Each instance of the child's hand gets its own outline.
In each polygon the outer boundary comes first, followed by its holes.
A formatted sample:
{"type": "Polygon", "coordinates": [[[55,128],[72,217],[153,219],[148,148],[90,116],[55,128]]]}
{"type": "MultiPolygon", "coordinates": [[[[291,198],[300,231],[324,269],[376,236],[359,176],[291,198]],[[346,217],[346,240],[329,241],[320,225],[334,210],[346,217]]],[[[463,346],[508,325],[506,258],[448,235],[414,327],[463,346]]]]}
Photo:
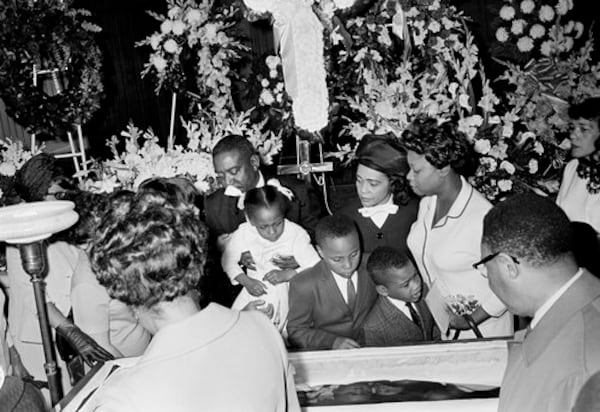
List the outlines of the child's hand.
{"type": "Polygon", "coordinates": [[[276,270],[269,271],[263,278],[263,280],[275,285],[280,283],[287,282],[295,276],[296,271],[292,269],[276,270]]]}
{"type": "Polygon", "coordinates": [[[360,348],[360,345],[355,341],[349,338],[343,337],[337,337],[334,341],[332,347],[332,349],[347,349],[360,348]]]}
{"type": "Polygon", "coordinates": [[[259,280],[253,279],[248,277],[243,284],[244,286],[250,294],[256,297],[260,296],[267,293],[267,287],[264,283],[259,280]]]}
{"type": "Polygon", "coordinates": [[[293,255],[285,256],[280,255],[273,257],[271,260],[272,263],[277,266],[281,269],[296,269],[300,267],[295,258],[293,255]]]}
{"type": "Polygon", "coordinates": [[[274,309],[273,305],[269,303],[269,304],[265,305],[265,301],[263,300],[255,300],[250,302],[241,310],[245,311],[249,311],[254,310],[261,312],[271,319],[272,317],[274,313],[274,309]]]}
{"type": "Polygon", "coordinates": [[[251,270],[256,270],[255,262],[250,252],[246,251],[241,254],[241,255],[239,263],[240,265],[241,266],[251,270]]]}

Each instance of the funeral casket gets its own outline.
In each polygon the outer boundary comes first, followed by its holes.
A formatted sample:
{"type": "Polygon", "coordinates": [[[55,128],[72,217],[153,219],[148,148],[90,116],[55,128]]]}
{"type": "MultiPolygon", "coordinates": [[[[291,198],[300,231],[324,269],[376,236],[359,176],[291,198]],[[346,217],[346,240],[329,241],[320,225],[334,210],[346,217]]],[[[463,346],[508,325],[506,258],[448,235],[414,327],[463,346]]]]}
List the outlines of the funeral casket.
{"type": "MultiPolygon", "coordinates": [[[[300,399],[305,412],[349,411],[439,411],[484,412],[497,410],[498,399],[497,394],[507,361],[507,345],[505,340],[483,340],[383,348],[367,348],[343,350],[290,352],[289,358],[295,370],[295,380],[300,399]]],[[[57,409],[68,412],[86,411],[94,392],[117,366],[136,362],[136,357],[108,362],[94,370],[70,392],[57,409]]]]}

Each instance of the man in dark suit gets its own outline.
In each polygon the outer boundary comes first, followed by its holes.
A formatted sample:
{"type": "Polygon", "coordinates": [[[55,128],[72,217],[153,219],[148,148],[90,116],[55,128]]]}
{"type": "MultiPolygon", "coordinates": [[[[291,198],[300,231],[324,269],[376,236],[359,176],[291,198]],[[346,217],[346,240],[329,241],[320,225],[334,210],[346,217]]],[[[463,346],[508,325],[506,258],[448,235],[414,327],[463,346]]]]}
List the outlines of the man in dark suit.
{"type": "MultiPolygon", "coordinates": [[[[203,291],[209,300],[230,306],[239,290],[235,290],[227,277],[222,274],[218,258],[229,236],[242,223],[246,220],[243,208],[243,196],[248,190],[268,184],[281,185],[291,190],[293,195],[286,218],[303,226],[310,234],[322,213],[319,199],[307,187],[303,182],[295,178],[282,176],[275,179],[263,175],[259,169],[260,159],[250,141],[242,136],[230,135],[220,140],[213,149],[213,161],[216,174],[224,187],[210,194],[204,201],[204,218],[209,230],[209,248],[213,250],[209,254],[215,261],[209,263],[210,273],[204,280],[203,291]]],[[[295,268],[298,264],[292,260],[283,259],[279,263],[281,268],[295,268]]],[[[246,254],[241,262],[250,268],[254,261],[246,254]]]]}
{"type": "Polygon", "coordinates": [[[315,229],[317,248],[322,260],[313,267],[302,272],[291,280],[289,294],[288,341],[292,347],[307,349],[347,349],[359,347],[358,338],[363,321],[370,310],[376,298],[375,288],[366,271],[359,268],[361,257],[361,248],[357,228],[351,219],[343,215],[333,215],[321,219],[315,229]]]}
{"type": "Polygon", "coordinates": [[[425,287],[419,274],[406,252],[391,247],[383,246],[375,249],[370,256],[367,263],[367,270],[375,285],[379,296],[374,306],[363,324],[361,339],[361,343],[367,346],[395,346],[411,342],[440,340],[440,333],[423,298],[426,294],[425,287]]]}

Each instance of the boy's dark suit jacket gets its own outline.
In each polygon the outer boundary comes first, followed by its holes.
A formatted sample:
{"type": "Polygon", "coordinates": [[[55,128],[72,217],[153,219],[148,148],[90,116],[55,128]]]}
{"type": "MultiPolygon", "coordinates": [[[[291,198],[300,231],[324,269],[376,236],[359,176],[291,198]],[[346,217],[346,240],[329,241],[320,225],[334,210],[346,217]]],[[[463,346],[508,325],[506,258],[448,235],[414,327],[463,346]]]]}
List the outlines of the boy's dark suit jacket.
{"type": "MultiPolygon", "coordinates": [[[[237,229],[239,225],[245,221],[245,216],[243,210],[238,209],[237,205],[238,197],[226,196],[223,187],[211,194],[205,199],[204,206],[204,210],[205,222],[209,229],[212,240],[225,233],[231,233],[237,229]]],[[[322,217],[322,209],[318,197],[313,193],[312,189],[307,188],[304,182],[292,177],[284,176],[276,176],[282,185],[290,189],[294,194],[294,198],[290,203],[290,207],[286,216],[290,220],[299,224],[311,234],[320,217],[322,217]]],[[[265,182],[273,177],[264,175],[265,182]]]]}
{"type": "Polygon", "coordinates": [[[346,337],[356,340],[358,339],[363,321],[369,312],[377,296],[374,284],[364,269],[359,268],[356,304],[354,310],[349,309],[333,277],[334,276],[324,262],[321,261],[314,266],[302,272],[291,280],[289,292],[288,341],[292,347],[308,349],[331,349],[336,337],[346,337]]]}
{"type": "Polygon", "coordinates": [[[379,296],[363,325],[359,343],[366,346],[396,346],[412,342],[440,340],[440,333],[437,327],[424,299],[414,304],[423,325],[423,330],[418,326],[406,315],[389,301],[387,297],[379,296]]]}

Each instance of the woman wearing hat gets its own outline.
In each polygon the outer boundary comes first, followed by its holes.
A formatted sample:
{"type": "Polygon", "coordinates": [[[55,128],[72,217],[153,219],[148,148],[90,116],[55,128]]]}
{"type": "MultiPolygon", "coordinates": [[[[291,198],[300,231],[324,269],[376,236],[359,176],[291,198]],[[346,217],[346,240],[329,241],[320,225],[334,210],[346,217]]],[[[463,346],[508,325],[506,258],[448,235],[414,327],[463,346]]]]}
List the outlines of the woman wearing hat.
{"type": "Polygon", "coordinates": [[[406,250],[406,240],[411,226],[417,217],[418,201],[412,196],[406,180],[406,176],[409,170],[405,151],[397,145],[393,137],[368,135],[362,139],[356,152],[357,163],[356,176],[356,197],[349,202],[340,212],[352,218],[358,226],[362,242],[363,252],[367,257],[377,246],[389,246],[406,250]]]}

